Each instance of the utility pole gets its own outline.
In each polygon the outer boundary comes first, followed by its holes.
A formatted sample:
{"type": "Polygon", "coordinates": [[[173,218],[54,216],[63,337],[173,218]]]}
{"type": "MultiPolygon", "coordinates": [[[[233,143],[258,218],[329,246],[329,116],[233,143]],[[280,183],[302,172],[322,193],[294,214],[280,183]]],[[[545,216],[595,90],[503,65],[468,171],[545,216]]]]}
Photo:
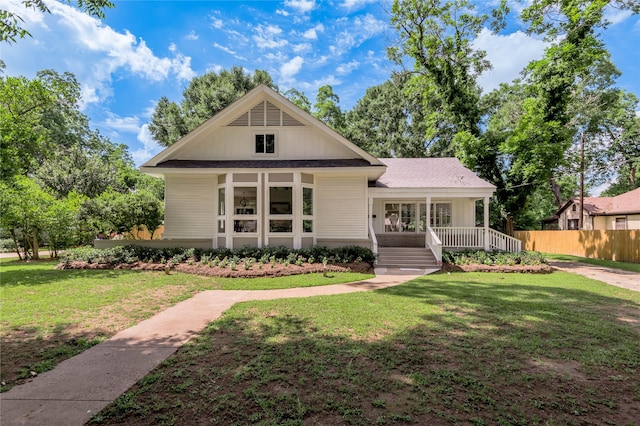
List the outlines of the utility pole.
{"type": "Polygon", "coordinates": [[[583,231],[583,225],[584,209],[583,205],[584,197],[584,169],[585,165],[584,160],[584,132],[581,132],[581,144],[580,175],[580,199],[579,220],[579,224],[578,228],[583,231]]]}

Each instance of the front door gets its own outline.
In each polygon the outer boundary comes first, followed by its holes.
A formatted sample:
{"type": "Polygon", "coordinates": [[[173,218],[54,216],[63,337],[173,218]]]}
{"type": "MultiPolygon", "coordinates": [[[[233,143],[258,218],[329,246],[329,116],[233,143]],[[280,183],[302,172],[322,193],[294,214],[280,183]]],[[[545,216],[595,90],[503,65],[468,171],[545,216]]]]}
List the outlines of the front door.
{"type": "Polygon", "coordinates": [[[397,203],[385,203],[385,227],[384,231],[392,233],[397,232],[417,232],[416,222],[417,224],[416,203],[403,203],[399,202],[397,203]]]}

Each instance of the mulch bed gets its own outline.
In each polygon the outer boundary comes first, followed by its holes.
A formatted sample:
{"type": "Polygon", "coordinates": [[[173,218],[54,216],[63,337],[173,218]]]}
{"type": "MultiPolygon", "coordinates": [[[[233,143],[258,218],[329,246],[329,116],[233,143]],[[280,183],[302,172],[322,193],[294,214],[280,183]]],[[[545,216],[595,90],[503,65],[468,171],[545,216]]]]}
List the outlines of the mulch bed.
{"type": "MultiPolygon", "coordinates": [[[[234,271],[229,268],[211,267],[197,262],[191,265],[184,263],[170,266],[166,264],[135,262],[128,264],[115,264],[91,263],[79,261],[58,264],[55,269],[84,269],[105,270],[109,269],[120,270],[163,271],[170,273],[174,271],[179,272],[199,275],[221,277],[273,277],[323,272],[324,268],[321,263],[308,264],[304,263],[300,266],[293,264],[288,265],[280,264],[265,264],[260,268],[259,264],[255,263],[245,270],[244,264],[239,263],[234,271]]],[[[337,265],[333,264],[327,265],[326,272],[353,272],[370,273],[374,272],[371,265],[364,262],[337,265]]]]}

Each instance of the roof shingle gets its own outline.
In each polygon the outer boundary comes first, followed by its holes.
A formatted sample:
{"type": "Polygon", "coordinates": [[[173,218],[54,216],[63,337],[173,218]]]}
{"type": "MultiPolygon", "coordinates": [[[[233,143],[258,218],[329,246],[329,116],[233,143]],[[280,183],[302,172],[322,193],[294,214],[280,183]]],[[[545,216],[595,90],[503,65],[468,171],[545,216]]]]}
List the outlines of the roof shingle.
{"type": "Polygon", "coordinates": [[[467,168],[456,158],[379,158],[383,163],[387,165],[387,169],[383,176],[378,180],[376,186],[384,188],[479,188],[494,189],[495,186],[480,178],[467,168]]]}

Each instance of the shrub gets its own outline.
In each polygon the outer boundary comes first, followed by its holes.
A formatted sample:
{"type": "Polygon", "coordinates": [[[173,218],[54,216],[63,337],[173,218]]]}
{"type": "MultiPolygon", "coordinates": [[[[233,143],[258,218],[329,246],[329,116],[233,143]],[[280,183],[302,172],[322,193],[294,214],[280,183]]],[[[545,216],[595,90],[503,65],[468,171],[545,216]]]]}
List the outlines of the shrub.
{"type": "MultiPolygon", "coordinates": [[[[282,246],[258,248],[245,247],[234,250],[223,248],[214,249],[176,248],[154,248],[129,245],[105,249],[97,249],[90,247],[83,247],[67,250],[61,257],[61,262],[83,261],[89,263],[115,264],[141,262],[148,263],[167,263],[175,265],[181,263],[209,265],[225,267],[231,263],[236,266],[242,264],[250,265],[258,260],[260,264],[271,263],[272,267],[277,263],[294,264],[300,265],[306,261],[313,263],[319,259],[327,263],[338,263],[365,262],[373,264],[375,256],[371,250],[358,246],[348,246],[332,249],[317,246],[307,249],[292,250],[282,246]]],[[[446,258],[451,254],[447,252],[442,255],[446,258]]],[[[538,258],[531,256],[532,260],[538,258]]]]}
{"type": "Polygon", "coordinates": [[[480,250],[476,251],[470,250],[464,250],[462,251],[443,251],[443,262],[455,265],[482,264],[489,265],[504,265],[508,266],[519,265],[539,265],[548,263],[540,252],[524,251],[520,253],[505,252],[499,251],[488,251],[480,250]]]}

